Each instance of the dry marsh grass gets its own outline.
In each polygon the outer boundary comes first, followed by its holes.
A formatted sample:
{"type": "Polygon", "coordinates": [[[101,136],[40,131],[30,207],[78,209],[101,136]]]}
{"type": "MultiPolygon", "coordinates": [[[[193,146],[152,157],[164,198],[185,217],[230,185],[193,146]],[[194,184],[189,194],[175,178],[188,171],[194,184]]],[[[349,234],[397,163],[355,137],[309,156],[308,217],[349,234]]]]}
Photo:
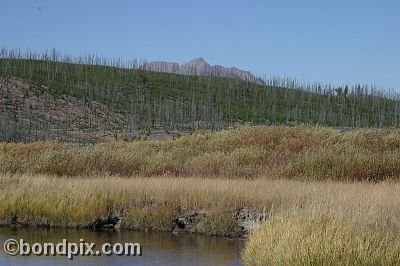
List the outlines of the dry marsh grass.
{"type": "Polygon", "coordinates": [[[201,211],[208,214],[207,222],[197,231],[200,233],[233,237],[238,235],[239,225],[231,213],[244,208],[272,214],[273,219],[268,221],[251,236],[243,255],[246,263],[250,265],[393,265],[400,263],[400,184],[391,182],[369,183],[364,182],[346,183],[334,181],[306,181],[259,179],[254,180],[194,177],[180,178],[167,176],[159,177],[141,177],[129,178],[104,176],[79,178],[33,175],[1,175],[0,180],[0,223],[6,225],[14,221],[32,226],[73,227],[87,226],[98,219],[107,217],[112,213],[123,212],[122,228],[144,231],[172,231],[177,217],[192,211],[201,211]]]}
{"type": "Polygon", "coordinates": [[[137,230],[172,231],[176,218],[192,211],[201,211],[207,213],[207,221],[197,232],[235,237],[240,228],[232,213],[242,209],[271,214],[273,218],[269,221],[252,236],[244,253],[244,259],[250,265],[291,264],[360,265],[394,265],[400,263],[400,182],[400,131],[395,129],[366,129],[343,132],[328,128],[300,126],[296,127],[241,128],[214,133],[205,132],[183,137],[174,141],[139,141],[130,143],[120,142],[83,147],[57,143],[0,144],[0,224],[9,224],[13,221],[28,225],[79,227],[91,224],[97,219],[107,217],[116,212],[123,213],[122,227],[137,230]]]}
{"type": "Polygon", "coordinates": [[[316,217],[323,215],[346,221],[350,223],[368,226],[376,226],[388,232],[400,233],[400,184],[385,182],[377,184],[363,183],[318,182],[304,181],[259,179],[253,180],[204,178],[198,177],[181,178],[171,177],[147,177],[125,178],[117,177],[77,178],[21,175],[2,175],[0,179],[0,219],[3,224],[9,224],[12,218],[16,217],[19,222],[34,225],[59,226],[84,226],[101,217],[106,217],[115,212],[124,211],[123,227],[139,230],[157,230],[170,231],[176,217],[191,211],[204,211],[215,217],[209,221],[214,221],[207,230],[211,228],[221,236],[233,229],[232,213],[243,208],[271,213],[273,217],[284,217],[295,216],[316,217]],[[227,224],[232,227],[227,230],[227,224]]]}
{"type": "Polygon", "coordinates": [[[303,218],[294,217],[283,219],[277,219],[271,222],[267,223],[253,235],[246,247],[243,257],[246,264],[255,266],[274,265],[392,265],[399,265],[400,261],[400,242],[398,237],[389,234],[379,229],[359,227],[353,224],[323,216],[318,218],[303,218]]]}
{"type": "Polygon", "coordinates": [[[138,141],[130,143],[121,142],[82,147],[58,143],[0,144],[0,174],[37,174],[67,176],[87,176],[106,175],[129,176],[160,176],[164,175],[239,178],[251,178],[260,177],[308,180],[379,181],[390,179],[398,179],[400,175],[400,131],[395,129],[369,129],[355,130],[342,133],[338,130],[320,127],[309,127],[305,126],[287,127],[252,128],[246,127],[214,133],[206,132],[186,136],[174,141],[138,141]]]}

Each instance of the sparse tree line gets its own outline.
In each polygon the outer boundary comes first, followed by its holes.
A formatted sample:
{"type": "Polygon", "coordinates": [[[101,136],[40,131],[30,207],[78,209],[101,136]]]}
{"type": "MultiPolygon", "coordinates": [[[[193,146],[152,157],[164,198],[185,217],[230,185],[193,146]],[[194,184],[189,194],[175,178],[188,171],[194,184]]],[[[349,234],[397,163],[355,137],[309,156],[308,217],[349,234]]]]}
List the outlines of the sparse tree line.
{"type": "Polygon", "coordinates": [[[10,135],[20,136],[31,134],[33,125],[43,131],[50,131],[47,138],[54,138],[52,131],[61,134],[75,128],[87,133],[106,131],[128,135],[137,132],[149,133],[155,129],[162,129],[167,132],[174,131],[191,131],[197,129],[205,129],[218,130],[242,123],[247,123],[268,125],[302,123],[318,124],[337,127],[375,127],[400,126],[400,102],[398,93],[362,84],[337,86],[317,83],[309,84],[294,79],[274,77],[269,79],[264,79],[266,86],[240,80],[213,77],[190,76],[144,71],[145,60],[110,60],[100,56],[92,55],[76,58],[61,55],[56,51],[36,53],[30,51],[10,50],[3,48],[0,52],[0,76],[7,81],[7,77],[16,77],[33,83],[31,91],[17,97],[13,96],[7,83],[1,83],[0,120],[1,140],[20,140],[20,137],[13,139],[10,135]],[[46,108],[56,99],[68,99],[69,96],[80,99],[85,107],[83,120],[75,121],[66,113],[63,124],[53,124],[46,108]],[[42,96],[44,100],[41,124],[35,123],[38,117],[29,117],[29,93],[42,96]],[[96,103],[103,104],[108,108],[108,112],[99,112],[96,103]],[[100,119],[111,121],[107,123],[99,123],[100,119]],[[23,120],[16,117],[25,113],[23,120]]]}

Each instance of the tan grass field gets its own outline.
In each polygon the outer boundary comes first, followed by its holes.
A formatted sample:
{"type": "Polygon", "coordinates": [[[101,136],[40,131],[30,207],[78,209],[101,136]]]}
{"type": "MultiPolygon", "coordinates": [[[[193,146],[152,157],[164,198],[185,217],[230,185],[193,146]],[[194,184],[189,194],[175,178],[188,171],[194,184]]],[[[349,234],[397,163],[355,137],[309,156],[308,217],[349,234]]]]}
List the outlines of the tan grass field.
{"type": "Polygon", "coordinates": [[[247,265],[350,265],[399,265],[400,259],[400,243],[397,236],[388,233],[380,228],[368,228],[328,217],[323,216],[318,218],[294,217],[283,219],[277,219],[266,224],[251,237],[243,256],[247,265]]]}
{"type": "Polygon", "coordinates": [[[233,212],[244,209],[270,214],[271,218],[251,236],[243,255],[245,262],[250,265],[296,264],[323,265],[395,265],[400,263],[400,140],[400,131],[393,129],[369,129],[344,132],[332,129],[301,126],[297,127],[241,128],[215,133],[204,132],[172,141],[141,141],[130,143],[123,142],[82,147],[56,143],[0,144],[0,222],[7,225],[13,220],[21,224],[47,226],[85,226],[102,217],[106,217],[115,212],[124,212],[121,227],[137,230],[172,231],[177,216],[193,211],[208,213],[207,223],[197,232],[225,236],[235,236],[239,226],[232,216],[233,212]]]}
{"type": "MultiPolygon", "coordinates": [[[[74,226],[80,224],[84,224],[97,217],[105,216],[110,212],[126,209],[129,213],[149,210],[159,210],[151,215],[172,215],[175,210],[205,210],[217,213],[229,213],[237,209],[246,208],[269,211],[275,216],[285,217],[293,215],[297,216],[316,217],[323,215],[363,225],[378,225],[386,230],[396,231],[400,229],[400,184],[387,182],[378,184],[360,183],[347,184],[329,181],[321,182],[257,179],[259,180],[237,180],[201,178],[192,177],[188,178],[164,177],[138,178],[104,177],[78,179],[74,178],[23,175],[21,176],[0,176],[1,187],[0,216],[3,220],[15,215],[31,224],[51,223],[50,225],[74,226]]],[[[130,215],[126,222],[126,226],[140,225],[139,220],[130,215]]]]}
{"type": "Polygon", "coordinates": [[[342,132],[338,130],[320,127],[296,126],[298,127],[263,127],[251,128],[247,127],[223,131],[217,133],[201,132],[175,140],[155,141],[118,142],[82,147],[58,143],[0,144],[0,173],[9,174],[39,174],[63,176],[95,176],[99,175],[122,176],[158,176],[169,175],[183,177],[194,176],[234,178],[253,178],[264,177],[272,179],[321,180],[360,181],[380,181],[390,179],[397,180],[400,176],[400,130],[392,129],[367,129],[342,132]]]}
{"type": "Polygon", "coordinates": [[[335,181],[303,181],[259,179],[255,180],[236,180],[194,177],[186,178],[166,177],[136,178],[106,177],[76,178],[37,176],[1,176],[0,218],[5,224],[12,216],[18,216],[18,221],[31,225],[60,226],[80,226],[93,222],[96,218],[105,217],[111,212],[125,209],[127,214],[123,221],[122,227],[136,230],[171,231],[178,212],[196,211],[206,211],[211,217],[202,232],[220,235],[232,235],[238,228],[231,216],[233,211],[244,208],[271,212],[273,219],[265,223],[250,239],[244,255],[245,261],[250,265],[292,264],[296,261],[300,264],[343,264],[375,265],[381,259],[394,265],[400,262],[400,184],[387,182],[378,184],[360,183],[347,184],[335,181]],[[351,260],[355,256],[359,256],[359,261],[351,260]],[[311,253],[303,253],[306,249],[311,253]],[[325,223],[320,220],[327,219],[325,223]],[[299,254],[306,256],[300,258],[299,254]]]}

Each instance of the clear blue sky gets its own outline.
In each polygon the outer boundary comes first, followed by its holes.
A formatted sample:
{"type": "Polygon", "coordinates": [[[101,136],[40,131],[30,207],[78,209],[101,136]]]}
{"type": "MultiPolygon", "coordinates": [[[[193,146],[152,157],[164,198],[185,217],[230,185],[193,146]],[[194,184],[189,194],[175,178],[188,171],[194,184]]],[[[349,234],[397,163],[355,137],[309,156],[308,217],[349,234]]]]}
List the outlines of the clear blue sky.
{"type": "Polygon", "coordinates": [[[89,53],[95,53],[110,57],[120,57],[125,59],[142,58],[149,60],[163,60],[185,62],[195,57],[204,57],[209,63],[242,68],[257,74],[276,75],[286,75],[312,81],[332,82],[336,84],[360,82],[365,83],[375,83],[388,88],[396,88],[400,90],[400,0],[277,0],[273,1],[215,0],[187,1],[161,0],[134,1],[122,0],[104,1],[98,0],[2,0],[0,4],[0,47],[40,50],[53,48],[72,55],[83,55],[89,53]]]}

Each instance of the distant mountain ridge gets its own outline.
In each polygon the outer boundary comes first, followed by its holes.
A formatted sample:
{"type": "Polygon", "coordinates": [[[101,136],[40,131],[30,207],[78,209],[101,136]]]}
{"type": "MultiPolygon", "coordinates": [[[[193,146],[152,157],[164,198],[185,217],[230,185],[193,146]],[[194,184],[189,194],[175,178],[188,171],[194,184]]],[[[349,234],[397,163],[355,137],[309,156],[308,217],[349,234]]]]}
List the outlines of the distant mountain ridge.
{"type": "Polygon", "coordinates": [[[263,80],[254,76],[248,71],[242,70],[235,67],[231,67],[229,68],[218,65],[213,66],[208,63],[201,57],[192,60],[184,64],[180,64],[172,62],[160,61],[155,61],[147,63],[143,65],[144,70],[150,71],[170,73],[186,75],[212,76],[244,80],[262,85],[265,84],[263,80]]]}

